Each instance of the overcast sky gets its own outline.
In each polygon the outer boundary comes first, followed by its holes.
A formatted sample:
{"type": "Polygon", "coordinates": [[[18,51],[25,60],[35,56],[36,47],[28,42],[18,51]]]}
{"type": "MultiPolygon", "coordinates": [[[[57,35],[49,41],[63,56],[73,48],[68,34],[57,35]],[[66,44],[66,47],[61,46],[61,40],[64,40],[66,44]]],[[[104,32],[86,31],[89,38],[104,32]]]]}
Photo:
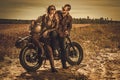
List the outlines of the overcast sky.
{"type": "Polygon", "coordinates": [[[63,5],[67,3],[71,4],[72,8],[72,11],[71,9],[70,14],[74,17],[81,18],[79,17],[86,18],[88,16],[90,16],[90,18],[95,18],[106,17],[104,18],[108,17],[109,19],[112,18],[114,20],[120,20],[120,0],[0,0],[0,18],[11,19],[36,19],[37,17],[46,13],[46,8],[50,5],[52,4],[56,6],[56,9],[60,10],[63,5]]]}

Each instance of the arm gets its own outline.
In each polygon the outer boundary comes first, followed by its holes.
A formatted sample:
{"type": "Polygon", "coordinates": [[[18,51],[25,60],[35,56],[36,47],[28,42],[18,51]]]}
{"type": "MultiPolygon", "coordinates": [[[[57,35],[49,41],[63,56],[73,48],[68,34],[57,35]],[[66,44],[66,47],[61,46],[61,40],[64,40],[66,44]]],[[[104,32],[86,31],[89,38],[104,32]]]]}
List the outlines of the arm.
{"type": "Polygon", "coordinates": [[[65,31],[66,36],[67,35],[70,35],[70,31],[72,27],[72,18],[69,14],[67,24],[66,28],[67,28],[65,31]]]}
{"type": "Polygon", "coordinates": [[[34,24],[34,20],[32,20],[30,25],[29,28],[30,32],[32,29],[34,24]]]}
{"type": "Polygon", "coordinates": [[[55,13],[55,28],[58,29],[59,25],[59,18],[58,13],[55,13]]]}
{"type": "Polygon", "coordinates": [[[40,24],[42,20],[42,16],[39,16],[36,20],[32,20],[30,25],[29,28],[29,29],[31,33],[37,23],[40,24]]]}
{"type": "Polygon", "coordinates": [[[41,23],[42,31],[44,31],[45,30],[47,25],[46,24],[46,14],[44,14],[41,18],[41,23]]]}
{"type": "Polygon", "coordinates": [[[69,21],[68,26],[68,30],[69,32],[72,28],[72,18],[73,17],[69,16],[69,21]]]}
{"type": "Polygon", "coordinates": [[[42,19],[42,16],[40,16],[35,20],[37,23],[41,23],[42,19]]]}
{"type": "Polygon", "coordinates": [[[36,30],[39,30],[39,29],[42,30],[43,29],[43,26],[45,22],[44,22],[45,21],[45,15],[41,16],[38,17],[37,19],[32,21],[29,29],[30,29],[30,33],[35,33],[36,32],[36,30]],[[40,26],[40,28],[36,26],[40,26]],[[41,26],[40,25],[41,25],[41,26]]]}

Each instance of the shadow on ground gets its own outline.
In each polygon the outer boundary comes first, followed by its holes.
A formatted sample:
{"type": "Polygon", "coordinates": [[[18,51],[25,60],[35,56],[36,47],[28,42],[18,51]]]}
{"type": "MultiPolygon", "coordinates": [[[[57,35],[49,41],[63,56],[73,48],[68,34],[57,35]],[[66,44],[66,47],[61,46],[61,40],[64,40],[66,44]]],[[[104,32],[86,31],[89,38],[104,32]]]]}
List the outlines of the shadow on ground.
{"type": "Polygon", "coordinates": [[[19,76],[17,76],[17,80],[88,80],[86,76],[83,75],[75,76],[74,72],[72,72],[69,70],[59,69],[58,71],[60,72],[54,73],[53,73],[49,70],[39,70],[35,72],[25,72],[23,73],[19,76]]]}

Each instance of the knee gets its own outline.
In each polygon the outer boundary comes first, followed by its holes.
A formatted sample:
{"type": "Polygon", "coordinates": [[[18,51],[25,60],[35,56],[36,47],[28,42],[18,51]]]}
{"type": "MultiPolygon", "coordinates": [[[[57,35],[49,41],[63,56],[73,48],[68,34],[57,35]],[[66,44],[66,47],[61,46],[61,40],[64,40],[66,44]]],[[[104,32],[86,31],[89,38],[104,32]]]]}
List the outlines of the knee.
{"type": "Polygon", "coordinates": [[[51,37],[56,37],[58,35],[56,31],[52,31],[51,33],[51,37]]]}

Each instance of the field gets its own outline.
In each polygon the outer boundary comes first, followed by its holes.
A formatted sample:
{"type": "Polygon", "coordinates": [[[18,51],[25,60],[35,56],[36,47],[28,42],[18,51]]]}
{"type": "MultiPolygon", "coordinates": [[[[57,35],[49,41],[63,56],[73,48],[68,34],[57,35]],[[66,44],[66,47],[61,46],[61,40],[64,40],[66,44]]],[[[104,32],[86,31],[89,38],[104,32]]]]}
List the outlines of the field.
{"type": "Polygon", "coordinates": [[[63,70],[61,67],[60,61],[56,61],[55,64],[55,65],[58,69],[59,72],[54,74],[49,71],[50,67],[49,63],[47,63],[45,68],[43,67],[40,68],[37,72],[27,73],[21,66],[19,62],[19,55],[20,49],[15,48],[15,42],[18,38],[19,37],[23,37],[27,35],[29,35],[29,24],[0,24],[0,80],[119,80],[120,78],[120,24],[73,24],[73,27],[71,31],[71,37],[72,41],[76,41],[77,42],[82,46],[84,53],[84,58],[81,64],[76,66],[69,66],[71,67],[67,70],[63,70]]]}

